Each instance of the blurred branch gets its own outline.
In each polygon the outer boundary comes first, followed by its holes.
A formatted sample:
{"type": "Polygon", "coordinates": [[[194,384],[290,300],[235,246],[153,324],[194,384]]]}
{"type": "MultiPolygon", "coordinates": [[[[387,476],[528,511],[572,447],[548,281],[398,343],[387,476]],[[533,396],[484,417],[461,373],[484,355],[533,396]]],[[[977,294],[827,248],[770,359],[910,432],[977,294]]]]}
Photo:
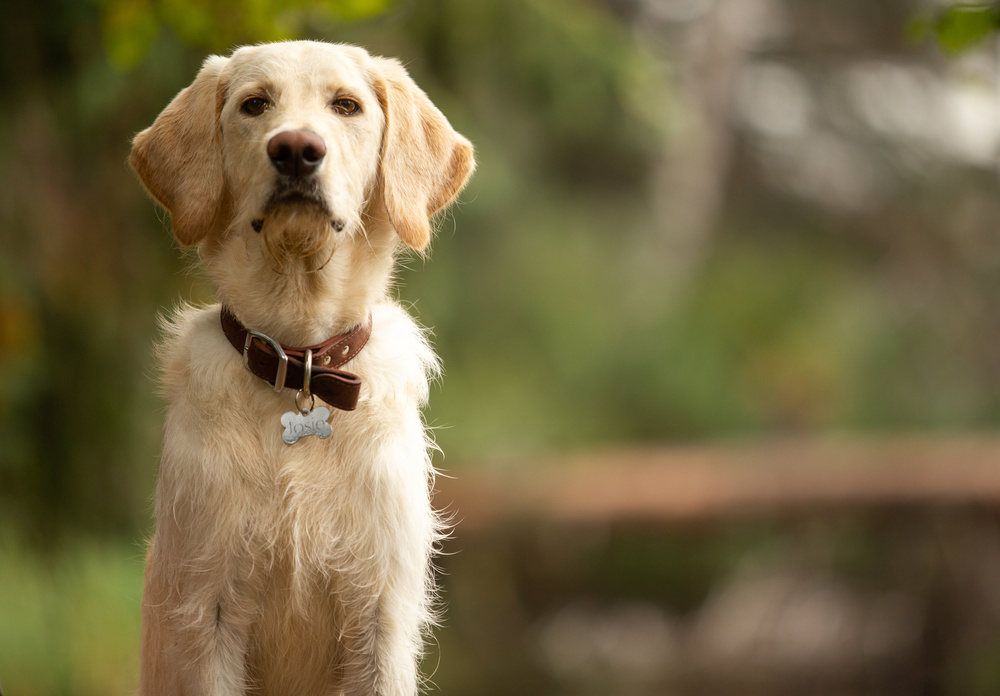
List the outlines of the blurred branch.
{"type": "Polygon", "coordinates": [[[631,448],[532,460],[529,465],[495,466],[466,471],[460,478],[439,481],[438,505],[453,512],[463,532],[501,527],[512,520],[594,524],[642,523],[655,524],[798,515],[841,509],[974,507],[982,509],[1000,509],[1000,472],[994,464],[1000,454],[1000,440],[992,436],[943,438],[911,437],[876,439],[786,438],[722,445],[631,448]]]}

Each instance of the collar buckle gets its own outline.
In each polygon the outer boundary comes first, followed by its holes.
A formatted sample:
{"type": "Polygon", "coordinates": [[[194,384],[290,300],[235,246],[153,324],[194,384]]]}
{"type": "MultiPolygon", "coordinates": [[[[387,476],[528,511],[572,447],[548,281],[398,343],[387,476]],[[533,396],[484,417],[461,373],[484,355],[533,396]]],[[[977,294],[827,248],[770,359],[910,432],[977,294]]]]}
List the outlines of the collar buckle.
{"type": "Polygon", "coordinates": [[[256,338],[268,344],[275,352],[279,359],[277,371],[273,387],[275,392],[281,392],[285,385],[288,367],[288,357],[279,343],[270,337],[262,333],[247,329],[247,332],[242,353],[244,366],[252,372],[249,363],[249,350],[253,339],[256,338]]]}

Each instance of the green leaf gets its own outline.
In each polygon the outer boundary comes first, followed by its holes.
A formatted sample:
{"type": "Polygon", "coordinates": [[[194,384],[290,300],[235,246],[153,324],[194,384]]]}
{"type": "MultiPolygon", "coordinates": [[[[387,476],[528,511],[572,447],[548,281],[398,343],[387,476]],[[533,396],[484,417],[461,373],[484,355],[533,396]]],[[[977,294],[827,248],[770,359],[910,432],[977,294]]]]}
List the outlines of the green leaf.
{"type": "Polygon", "coordinates": [[[977,4],[959,5],[946,9],[938,20],[935,30],[939,44],[948,53],[957,54],[984,40],[989,36],[995,34],[1000,27],[1000,8],[995,4],[977,4]]]}

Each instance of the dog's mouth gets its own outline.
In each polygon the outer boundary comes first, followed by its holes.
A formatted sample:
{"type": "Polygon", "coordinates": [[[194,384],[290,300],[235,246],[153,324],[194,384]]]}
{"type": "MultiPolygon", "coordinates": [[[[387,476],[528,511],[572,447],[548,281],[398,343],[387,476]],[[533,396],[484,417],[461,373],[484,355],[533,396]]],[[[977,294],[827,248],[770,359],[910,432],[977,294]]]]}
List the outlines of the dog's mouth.
{"type": "Polygon", "coordinates": [[[269,197],[262,209],[262,216],[251,220],[251,226],[254,231],[262,234],[268,253],[280,265],[289,257],[310,258],[325,248],[333,232],[341,232],[345,227],[345,221],[335,216],[326,200],[314,184],[289,184],[282,181],[269,197]]]}
{"type": "MultiPolygon", "coordinates": [[[[272,226],[269,222],[289,224],[296,221],[301,223],[295,227],[302,227],[303,223],[331,229],[335,232],[341,232],[345,225],[344,220],[336,216],[314,182],[308,183],[289,183],[282,180],[268,198],[261,212],[263,217],[255,218],[250,223],[255,232],[262,232],[265,226],[272,226]]],[[[301,234],[307,230],[301,230],[293,230],[301,234]]]]}
{"type": "Polygon", "coordinates": [[[316,207],[328,217],[332,217],[327,203],[315,186],[289,185],[279,185],[272,193],[265,205],[263,211],[266,216],[279,207],[316,207]]]}

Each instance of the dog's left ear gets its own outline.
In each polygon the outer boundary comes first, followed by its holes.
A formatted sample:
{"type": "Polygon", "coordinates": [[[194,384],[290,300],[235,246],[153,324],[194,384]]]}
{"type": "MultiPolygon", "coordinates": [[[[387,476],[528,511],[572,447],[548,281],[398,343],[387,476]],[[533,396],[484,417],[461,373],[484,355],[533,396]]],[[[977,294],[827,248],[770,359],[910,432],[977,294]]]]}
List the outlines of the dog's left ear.
{"type": "Polygon", "coordinates": [[[389,220],[404,243],[418,251],[425,249],[431,238],[430,218],[453,200],[465,185],[475,167],[472,144],[453,129],[445,117],[416,85],[397,61],[376,57],[375,88],[386,120],[381,153],[380,187],[389,220]]]}
{"type": "Polygon", "coordinates": [[[150,126],[135,137],[129,162],[152,197],[170,213],[176,238],[184,246],[196,245],[212,231],[227,224],[225,209],[227,200],[218,119],[221,96],[220,74],[229,60],[219,56],[209,56],[193,83],[179,93],[150,126]]]}

